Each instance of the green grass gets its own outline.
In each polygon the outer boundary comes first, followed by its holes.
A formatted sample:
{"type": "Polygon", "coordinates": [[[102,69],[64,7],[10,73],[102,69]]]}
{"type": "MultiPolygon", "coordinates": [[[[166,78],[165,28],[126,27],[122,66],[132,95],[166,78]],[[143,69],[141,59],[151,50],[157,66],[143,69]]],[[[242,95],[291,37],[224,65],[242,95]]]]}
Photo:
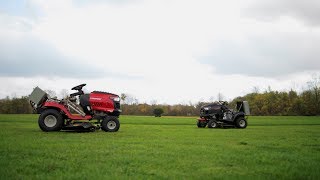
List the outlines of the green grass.
{"type": "Polygon", "coordinates": [[[38,115],[0,115],[0,179],[122,179],[249,179],[319,179],[320,175],[320,117],[250,117],[247,129],[198,129],[195,124],[196,117],[163,117],[159,118],[139,116],[120,116],[121,127],[117,133],[106,133],[102,131],[91,133],[61,132],[42,132],[39,128],[37,122],[38,115]]]}

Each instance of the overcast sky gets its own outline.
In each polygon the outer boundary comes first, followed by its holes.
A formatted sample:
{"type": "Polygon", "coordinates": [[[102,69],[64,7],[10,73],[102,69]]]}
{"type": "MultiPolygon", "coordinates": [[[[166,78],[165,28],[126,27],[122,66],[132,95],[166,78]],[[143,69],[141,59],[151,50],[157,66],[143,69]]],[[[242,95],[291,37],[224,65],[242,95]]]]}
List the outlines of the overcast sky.
{"type": "Polygon", "coordinates": [[[99,90],[112,92],[117,94],[126,93],[137,98],[141,102],[152,102],[172,104],[216,100],[218,93],[222,93],[226,100],[252,92],[254,87],[258,87],[262,93],[269,85],[273,90],[286,91],[292,88],[299,91],[306,87],[306,82],[311,80],[312,74],[320,74],[320,0],[226,0],[222,1],[208,0],[85,0],[0,0],[0,97],[29,95],[35,86],[56,91],[58,95],[62,89],[68,89],[70,93],[72,87],[81,83],[87,83],[87,91],[99,90]]]}

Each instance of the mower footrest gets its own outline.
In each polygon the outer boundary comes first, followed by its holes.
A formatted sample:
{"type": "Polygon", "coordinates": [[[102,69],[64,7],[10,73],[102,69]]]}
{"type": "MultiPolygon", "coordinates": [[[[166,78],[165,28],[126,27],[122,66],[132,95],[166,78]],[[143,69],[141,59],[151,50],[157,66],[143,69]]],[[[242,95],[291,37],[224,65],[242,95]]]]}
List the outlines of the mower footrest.
{"type": "Polygon", "coordinates": [[[80,123],[76,123],[70,124],[66,126],[63,127],[62,130],[69,130],[80,131],[84,131],[91,130],[92,128],[96,129],[96,125],[95,127],[92,123],[87,122],[84,122],[80,123]]]}

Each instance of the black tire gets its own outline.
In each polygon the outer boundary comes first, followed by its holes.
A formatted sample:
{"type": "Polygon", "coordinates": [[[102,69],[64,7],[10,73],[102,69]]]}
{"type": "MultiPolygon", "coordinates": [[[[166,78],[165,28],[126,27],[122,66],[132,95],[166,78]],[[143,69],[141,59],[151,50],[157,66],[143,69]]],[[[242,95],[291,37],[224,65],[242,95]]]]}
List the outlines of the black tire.
{"type": "Polygon", "coordinates": [[[120,127],[120,123],[117,117],[111,116],[109,117],[105,117],[101,123],[101,129],[107,132],[114,132],[118,131],[120,127]]]}
{"type": "Polygon", "coordinates": [[[235,124],[237,128],[246,128],[247,126],[247,122],[245,118],[244,117],[240,117],[236,119],[235,124]]]}
{"type": "Polygon", "coordinates": [[[208,128],[217,128],[218,126],[218,125],[217,121],[213,120],[210,120],[208,123],[208,128]]]}
{"type": "Polygon", "coordinates": [[[92,126],[93,127],[90,127],[89,131],[91,132],[95,132],[96,131],[96,127],[92,126]]]}
{"type": "Polygon", "coordinates": [[[54,131],[60,131],[62,128],[64,121],[62,116],[57,110],[53,109],[46,109],[48,110],[44,110],[40,115],[38,121],[39,126],[42,131],[47,131],[45,132],[54,131]]]}
{"type": "Polygon", "coordinates": [[[197,121],[197,124],[198,128],[205,128],[207,124],[205,123],[203,123],[199,121],[197,121]]]}

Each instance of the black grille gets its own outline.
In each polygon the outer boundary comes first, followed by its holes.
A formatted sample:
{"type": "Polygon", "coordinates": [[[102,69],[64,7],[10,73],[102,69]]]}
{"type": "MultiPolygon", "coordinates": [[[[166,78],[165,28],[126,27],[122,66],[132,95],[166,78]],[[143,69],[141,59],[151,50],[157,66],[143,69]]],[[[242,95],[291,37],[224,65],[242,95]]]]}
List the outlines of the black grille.
{"type": "Polygon", "coordinates": [[[120,109],[120,102],[114,102],[114,105],[115,109],[120,109]]]}
{"type": "Polygon", "coordinates": [[[208,110],[201,109],[200,112],[201,115],[205,115],[209,113],[208,110]]]}

